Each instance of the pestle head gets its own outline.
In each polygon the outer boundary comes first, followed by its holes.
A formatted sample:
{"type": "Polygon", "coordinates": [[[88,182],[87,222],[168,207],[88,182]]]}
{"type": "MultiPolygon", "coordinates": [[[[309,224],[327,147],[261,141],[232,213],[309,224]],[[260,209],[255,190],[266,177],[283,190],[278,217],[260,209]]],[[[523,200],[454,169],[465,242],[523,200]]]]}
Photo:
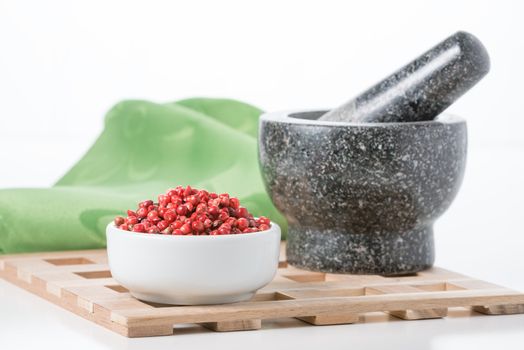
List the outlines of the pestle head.
{"type": "Polygon", "coordinates": [[[318,120],[353,122],[408,122],[432,120],[472,87],[487,74],[490,68],[489,56],[483,44],[473,35],[460,30],[380,82],[341,106],[326,113],[318,120]]]}

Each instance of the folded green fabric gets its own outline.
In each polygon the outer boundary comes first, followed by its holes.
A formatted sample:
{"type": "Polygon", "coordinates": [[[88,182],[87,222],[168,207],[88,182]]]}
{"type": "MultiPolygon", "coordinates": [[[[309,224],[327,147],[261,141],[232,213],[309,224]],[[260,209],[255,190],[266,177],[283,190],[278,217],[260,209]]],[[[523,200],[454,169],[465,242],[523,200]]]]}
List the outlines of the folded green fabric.
{"type": "Polygon", "coordinates": [[[135,207],[139,200],[150,199],[156,200],[156,195],[179,185],[188,185],[220,193],[227,192],[239,198],[243,206],[247,207],[255,216],[264,215],[281,225],[285,234],[287,227],[286,222],[273,205],[265,191],[259,171],[257,153],[257,139],[258,119],[262,110],[237,101],[220,99],[188,99],[173,103],[159,104],[146,101],[125,101],[118,104],[107,113],[104,130],[87,154],[61,179],[50,189],[12,189],[0,190],[0,253],[100,248],[105,246],[105,226],[117,215],[122,215],[126,209],[135,207]]]}

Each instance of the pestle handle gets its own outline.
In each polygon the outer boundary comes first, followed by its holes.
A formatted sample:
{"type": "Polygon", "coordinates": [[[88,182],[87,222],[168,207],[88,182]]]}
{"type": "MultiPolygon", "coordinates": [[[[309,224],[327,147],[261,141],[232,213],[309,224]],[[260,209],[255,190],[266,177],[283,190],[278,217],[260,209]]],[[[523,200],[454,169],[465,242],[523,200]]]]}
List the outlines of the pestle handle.
{"type": "Polygon", "coordinates": [[[473,35],[460,30],[391,75],[353,99],[321,116],[319,120],[355,122],[407,122],[432,120],[472,87],[487,74],[490,68],[490,60],[487,51],[481,42],[473,35]]]}

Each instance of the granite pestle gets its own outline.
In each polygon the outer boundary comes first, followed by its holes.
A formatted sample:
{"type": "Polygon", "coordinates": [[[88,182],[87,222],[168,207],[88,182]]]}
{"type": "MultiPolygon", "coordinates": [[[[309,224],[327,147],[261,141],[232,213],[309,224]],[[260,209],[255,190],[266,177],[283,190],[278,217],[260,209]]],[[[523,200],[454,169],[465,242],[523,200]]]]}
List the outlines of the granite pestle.
{"type": "Polygon", "coordinates": [[[490,61],[488,53],[482,43],[473,35],[460,30],[380,82],[341,106],[325,113],[319,120],[364,123],[411,122],[432,120],[464,94],[487,74],[490,68],[490,61]]]}

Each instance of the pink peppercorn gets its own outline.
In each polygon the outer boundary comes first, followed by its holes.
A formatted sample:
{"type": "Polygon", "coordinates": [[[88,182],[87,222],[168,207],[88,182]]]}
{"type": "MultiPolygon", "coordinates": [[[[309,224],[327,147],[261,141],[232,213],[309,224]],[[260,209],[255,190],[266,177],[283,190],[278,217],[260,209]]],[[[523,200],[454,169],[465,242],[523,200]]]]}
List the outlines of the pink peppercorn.
{"type": "Polygon", "coordinates": [[[244,207],[240,206],[240,201],[226,193],[219,194],[193,188],[189,186],[185,187],[179,186],[158,196],[158,204],[150,200],[145,200],[139,203],[136,211],[128,210],[127,217],[117,216],[114,220],[115,226],[123,230],[143,233],[172,235],[221,235],[249,233],[267,230],[271,227],[270,220],[266,217],[262,216],[257,219],[244,207]]]}

